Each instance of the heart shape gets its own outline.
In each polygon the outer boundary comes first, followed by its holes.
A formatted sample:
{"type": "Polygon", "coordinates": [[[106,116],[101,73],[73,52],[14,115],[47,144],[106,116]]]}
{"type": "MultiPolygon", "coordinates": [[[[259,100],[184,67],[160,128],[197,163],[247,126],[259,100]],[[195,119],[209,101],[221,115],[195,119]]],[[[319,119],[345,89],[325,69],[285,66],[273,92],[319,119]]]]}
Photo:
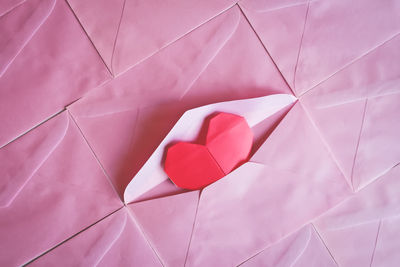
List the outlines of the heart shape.
{"type": "Polygon", "coordinates": [[[168,148],[164,166],[165,171],[174,184],[181,188],[193,190],[200,189],[220,179],[247,160],[253,144],[253,134],[245,119],[237,115],[221,112],[212,117],[209,121],[205,144],[197,144],[185,142],[179,142],[168,148]]]}

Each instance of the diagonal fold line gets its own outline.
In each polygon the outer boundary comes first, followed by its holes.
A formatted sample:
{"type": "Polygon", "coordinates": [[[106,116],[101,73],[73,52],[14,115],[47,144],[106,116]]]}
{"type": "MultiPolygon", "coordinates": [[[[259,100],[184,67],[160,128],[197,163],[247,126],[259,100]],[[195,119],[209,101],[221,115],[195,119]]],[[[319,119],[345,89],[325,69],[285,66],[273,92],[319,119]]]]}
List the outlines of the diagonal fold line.
{"type": "Polygon", "coordinates": [[[349,62],[325,78],[324,79],[305,91],[299,95],[299,99],[300,98],[309,92],[325,82],[330,79],[338,73],[343,71],[352,65],[356,63],[368,55],[372,53],[379,48],[390,42],[398,36],[400,35],[400,32],[398,32],[371,49],[359,56],[349,62]]]}
{"type": "Polygon", "coordinates": [[[372,265],[374,258],[377,245],[379,236],[382,223],[382,220],[380,220],[379,223],[376,236],[375,241],[374,248],[372,253],[370,262],[370,266],[372,266],[372,265]]]}
{"type": "Polygon", "coordinates": [[[68,120],[66,124],[64,132],[51,149],[38,164],[33,170],[27,178],[11,198],[6,205],[7,208],[17,197],[25,187],[31,180],[32,178],[37,172],[45,163],[50,157],[60,144],[63,140],[67,133],[69,126],[70,122],[68,117],[68,120]]]}
{"type": "Polygon", "coordinates": [[[55,249],[82,233],[107,218],[123,208],[122,206],[114,211],[111,212],[105,216],[101,218],[95,222],[86,227],[69,237],[60,242],[53,247],[49,249],[48,249],[39,255],[30,260],[21,266],[27,266],[43,256],[44,256],[55,249]]]}
{"type": "Polygon", "coordinates": [[[131,219],[146,241],[150,248],[156,256],[158,260],[162,266],[165,266],[157,250],[152,244],[146,233],[137,219],[132,211],[125,205],[126,208],[131,219]]]}
{"type": "Polygon", "coordinates": [[[291,264],[290,267],[295,266],[298,261],[305,252],[311,241],[312,235],[311,231],[312,230],[308,229],[308,237],[306,243],[301,251],[296,257],[291,264]]]}
{"type": "Polygon", "coordinates": [[[295,67],[294,69],[293,80],[293,90],[296,91],[296,81],[298,65],[302,48],[303,44],[303,40],[306,27],[308,19],[308,17],[310,6],[310,0],[309,0],[307,4],[306,14],[305,15],[303,27],[302,33],[298,50],[295,67]]]}
{"type": "Polygon", "coordinates": [[[88,39],[93,47],[100,58],[111,77],[113,77],[113,74],[109,67],[107,65],[104,59],[101,55],[99,51],[95,45],[93,41],[90,37],[88,33],[79,19],[77,15],[74,11],[70,4],[69,4],[68,0],[65,1],[69,8],[72,13],[79,24],[82,30],[85,34],[85,35],[88,39]]]}
{"type": "Polygon", "coordinates": [[[94,266],[98,266],[98,265],[102,260],[107,253],[109,252],[116,242],[121,236],[125,229],[127,222],[128,218],[125,215],[123,224],[119,232],[112,241],[107,247],[100,257],[98,258],[94,264],[94,266]]]}
{"type": "Polygon", "coordinates": [[[114,70],[114,66],[113,61],[114,63],[114,57],[117,44],[117,42],[119,34],[122,21],[125,9],[126,4],[126,0],[124,0],[122,7],[121,13],[117,29],[115,36],[114,42],[113,43],[113,47],[112,51],[110,67],[111,69],[111,73],[115,78],[114,70]]]}
{"type": "Polygon", "coordinates": [[[100,160],[97,156],[85,135],[82,130],[79,126],[72,114],[71,114],[69,110],[67,110],[68,112],[68,114],[78,129],[80,134],[81,135],[92,154],[99,165],[108,182],[110,183],[110,185],[119,198],[122,202],[123,204],[123,198],[121,198],[119,194],[117,189],[112,182],[110,176],[109,176],[100,160]]]}
{"type": "Polygon", "coordinates": [[[269,58],[270,58],[276,69],[279,73],[281,77],[287,86],[291,91],[294,96],[296,96],[294,89],[290,86],[287,80],[281,71],[278,67],[275,61],[269,52],[265,45],[262,41],[260,37],[243,10],[239,4],[238,6],[242,14],[245,18],[256,36],[260,43],[264,49],[269,58]]]}
{"type": "Polygon", "coordinates": [[[337,266],[339,266],[339,265],[336,260],[329,248],[326,244],[319,232],[313,223],[311,223],[311,225],[317,235],[318,235],[319,239],[324,246],[337,266]]]}
{"type": "Polygon", "coordinates": [[[235,33],[236,32],[240,22],[240,15],[238,19],[234,29],[233,30],[230,34],[223,42],[218,48],[212,55],[208,61],[204,65],[201,69],[200,71],[189,84],[187,88],[180,97],[179,100],[183,99],[186,94],[190,91],[193,85],[199,78],[204,72],[207,68],[213,61],[220,52],[225,46],[235,33]]]}
{"type": "Polygon", "coordinates": [[[353,159],[351,173],[350,179],[353,190],[353,192],[355,191],[354,184],[354,169],[359,149],[360,142],[364,124],[365,120],[367,107],[368,99],[369,98],[365,99],[364,110],[363,112],[361,124],[357,140],[355,153],[353,159]]]}
{"type": "Polygon", "coordinates": [[[186,266],[187,261],[189,254],[190,249],[192,241],[195,228],[197,219],[198,213],[199,208],[201,199],[201,192],[203,191],[200,191],[199,195],[199,199],[197,203],[194,219],[192,227],[192,230],[190,236],[189,242],[187,248],[185,257],[184,266],[186,266]]]}
{"type": "Polygon", "coordinates": [[[28,0],[24,0],[16,4],[7,10],[0,14],[0,18],[8,14],[13,11],[13,10],[17,8],[26,2],[28,0]]]}
{"type": "Polygon", "coordinates": [[[341,173],[348,185],[350,189],[354,192],[354,189],[352,183],[346,179],[346,175],[345,177],[344,172],[341,168],[337,160],[330,147],[324,138],[321,132],[315,123],[308,111],[306,107],[299,101],[300,105],[302,106],[304,111],[307,116],[309,121],[310,121],[318,135],[325,148],[334,162],[336,166],[341,173]]]}
{"type": "Polygon", "coordinates": [[[229,6],[220,12],[208,19],[198,25],[197,25],[185,33],[172,40],[163,46],[159,48],[150,54],[146,56],[142,59],[130,66],[126,69],[122,71],[122,72],[115,75],[114,78],[119,76],[127,72],[138,65],[145,61],[154,55],[165,49],[174,43],[186,37],[186,35],[190,34],[191,33],[205,24],[209,22],[220,15],[224,13],[236,5],[236,3],[230,6],[229,6]]]}

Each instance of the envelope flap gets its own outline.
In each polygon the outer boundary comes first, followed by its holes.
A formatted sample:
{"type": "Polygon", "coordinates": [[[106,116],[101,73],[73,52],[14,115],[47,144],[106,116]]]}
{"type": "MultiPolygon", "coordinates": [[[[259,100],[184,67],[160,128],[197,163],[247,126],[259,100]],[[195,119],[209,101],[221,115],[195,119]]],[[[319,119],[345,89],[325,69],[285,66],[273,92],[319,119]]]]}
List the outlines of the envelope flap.
{"type": "Polygon", "coordinates": [[[337,266],[337,265],[323,242],[319,237],[313,226],[310,224],[269,247],[243,263],[239,266],[274,266],[278,267],[293,266],[337,266]]]}
{"type": "Polygon", "coordinates": [[[162,142],[142,168],[128,185],[125,191],[124,196],[125,203],[131,202],[143,194],[167,179],[168,178],[162,167],[162,161],[165,147],[170,143],[177,140],[184,141],[191,141],[195,139],[200,131],[202,125],[205,118],[215,112],[224,112],[236,114],[244,117],[249,125],[251,127],[268,117],[294,102],[297,99],[291,95],[280,94],[263,97],[243,100],[216,103],[187,111],[179,120],[174,127],[162,142]]]}
{"type": "Polygon", "coordinates": [[[208,20],[234,4],[233,0],[204,1],[200,2],[194,1],[166,1],[162,2],[150,0],[145,3],[127,0],[125,1],[114,1],[112,4],[107,1],[85,1],[85,4],[75,0],[68,0],[80,21],[112,72],[117,75],[147,58],[191,31],[208,20]],[[107,13],[106,15],[99,17],[99,13],[107,13]],[[153,19],[157,16],[157,20],[153,19]]]}
{"type": "Polygon", "coordinates": [[[113,114],[151,105],[156,105],[161,102],[176,101],[182,98],[191,88],[193,84],[197,80],[234,33],[238,26],[240,19],[240,11],[236,8],[232,8],[219,16],[184,36],[181,40],[172,44],[135,67],[94,91],[90,92],[88,96],[70,107],[70,109],[76,116],[85,117],[94,117],[113,114]],[[169,92],[166,94],[159,94],[165,91],[169,92]],[[156,80],[149,77],[157,77],[156,80]]]}
{"type": "MultiPolygon", "coordinates": [[[[306,106],[306,108],[310,113],[310,115],[315,123],[317,128],[321,131],[321,134],[328,144],[333,156],[338,163],[339,168],[341,169],[349,183],[353,185],[352,179],[354,162],[356,156],[358,143],[361,133],[364,118],[366,109],[366,100],[360,100],[341,104],[325,105],[327,106],[320,105],[313,107],[306,106]]],[[[307,95],[302,100],[307,101],[307,95]]]]}
{"type": "Polygon", "coordinates": [[[192,233],[199,197],[199,191],[192,191],[186,193],[130,204],[128,206],[137,222],[154,249],[155,249],[163,262],[165,266],[184,266],[187,251],[192,233]]]}
{"type": "Polygon", "coordinates": [[[0,170],[0,175],[2,178],[0,181],[0,207],[8,207],[25,185],[35,173],[50,156],[63,139],[67,131],[69,123],[69,119],[68,115],[65,111],[64,113],[54,118],[4,147],[0,151],[0,161],[3,167],[0,170]]]}
{"type": "Polygon", "coordinates": [[[100,225],[103,230],[101,235],[94,239],[91,238],[91,244],[85,252],[85,256],[82,263],[82,266],[97,266],[101,262],[103,258],[123,233],[125,229],[127,223],[128,217],[127,213],[122,211],[118,211],[111,216],[108,220],[106,220],[107,225],[100,225]]]}
{"type": "Polygon", "coordinates": [[[10,12],[24,2],[26,1],[24,0],[2,0],[0,3],[0,17],[10,12]]]}
{"type": "Polygon", "coordinates": [[[87,0],[83,1],[69,0],[67,1],[76,15],[80,22],[84,27],[89,37],[92,41],[101,55],[108,67],[111,67],[112,54],[113,54],[119,26],[123,12],[126,0],[116,0],[112,1],[104,0],[87,0]]]}
{"type": "Polygon", "coordinates": [[[398,178],[400,174],[400,167],[397,166],[372,184],[359,191],[359,192],[330,211],[316,221],[316,226],[322,229],[333,230],[337,229],[350,228],[365,223],[378,221],[384,218],[392,217],[400,215],[400,196],[396,191],[400,186],[400,181],[398,178]]]}
{"type": "Polygon", "coordinates": [[[244,12],[249,19],[274,60],[290,86],[294,91],[295,87],[294,83],[299,51],[303,35],[305,22],[308,10],[308,1],[303,1],[299,0],[295,1],[291,0],[287,1],[241,1],[239,5],[243,7],[244,12]],[[293,2],[291,3],[284,3],[286,2],[293,2]]]}
{"type": "Polygon", "coordinates": [[[329,230],[321,228],[317,228],[320,234],[327,246],[338,263],[339,266],[370,266],[371,259],[373,255],[374,251],[379,228],[379,221],[374,221],[372,222],[368,222],[352,227],[344,228],[333,230],[334,229],[329,230]]]}
{"type": "Polygon", "coordinates": [[[301,229],[278,242],[268,247],[251,258],[242,263],[240,266],[293,266],[296,259],[300,258],[301,254],[306,250],[307,246],[310,241],[312,232],[310,226],[306,226],[301,229]]]}
{"type": "Polygon", "coordinates": [[[361,264],[370,266],[373,258],[373,262],[390,262],[397,257],[387,255],[383,260],[379,251],[382,246],[398,246],[397,238],[393,237],[397,234],[392,232],[388,238],[388,233],[399,227],[393,227],[393,222],[398,225],[400,211],[399,204],[400,200],[397,190],[400,186],[399,181],[400,168],[396,167],[372,184],[361,190],[354,195],[319,218],[314,223],[317,229],[324,241],[339,264],[349,266],[361,264]]]}
{"type": "Polygon", "coordinates": [[[0,39],[0,77],[1,77],[13,60],[17,57],[19,53],[29,41],[51,13],[55,5],[56,0],[27,0],[7,13],[0,17],[0,30],[1,34],[0,39]]]}
{"type": "Polygon", "coordinates": [[[317,177],[303,176],[290,172],[278,170],[271,166],[249,162],[243,165],[225,177],[204,189],[201,195],[195,226],[188,256],[187,264],[197,266],[206,264],[210,262],[216,263],[220,266],[231,266],[236,265],[264,248],[269,246],[291,233],[299,229],[311,220],[338,203],[349,194],[347,185],[343,183],[335,183],[335,177],[317,177]]]}
{"type": "Polygon", "coordinates": [[[341,172],[324,142],[319,132],[301,104],[298,101],[277,127],[250,160],[256,162],[266,164],[280,170],[289,171],[298,175],[304,176],[315,177],[319,176],[322,180],[328,177],[335,177],[338,184],[347,184],[347,181],[341,172]]]}
{"type": "Polygon", "coordinates": [[[379,235],[376,242],[377,242],[373,257],[372,266],[396,266],[400,260],[400,255],[396,252],[400,246],[400,216],[398,216],[382,221],[379,231],[379,235]]]}
{"type": "Polygon", "coordinates": [[[126,208],[122,208],[103,219],[70,239],[67,240],[30,264],[33,266],[52,266],[59,265],[62,258],[62,264],[68,266],[132,266],[132,264],[140,266],[160,266],[158,259],[131,218],[126,208]]]}

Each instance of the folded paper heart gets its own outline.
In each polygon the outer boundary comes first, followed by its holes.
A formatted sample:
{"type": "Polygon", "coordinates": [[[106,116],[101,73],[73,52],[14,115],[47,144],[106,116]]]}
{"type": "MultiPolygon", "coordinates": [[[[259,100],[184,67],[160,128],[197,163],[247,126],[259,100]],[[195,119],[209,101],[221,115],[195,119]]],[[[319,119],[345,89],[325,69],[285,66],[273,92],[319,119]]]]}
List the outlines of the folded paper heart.
{"type": "Polygon", "coordinates": [[[243,117],[232,114],[221,112],[212,117],[209,121],[205,144],[199,144],[184,142],[179,142],[168,148],[164,166],[165,171],[174,184],[179,187],[192,190],[200,189],[220,179],[247,160],[253,144],[253,134],[245,119],[243,117]]]}

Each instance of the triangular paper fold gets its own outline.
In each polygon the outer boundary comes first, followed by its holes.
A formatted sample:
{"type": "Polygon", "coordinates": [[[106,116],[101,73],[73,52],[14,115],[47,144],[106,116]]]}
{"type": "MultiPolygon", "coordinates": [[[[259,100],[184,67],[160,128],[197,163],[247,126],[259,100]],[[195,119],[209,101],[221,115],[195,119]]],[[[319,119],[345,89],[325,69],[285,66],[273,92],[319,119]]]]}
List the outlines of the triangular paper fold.
{"type": "Polygon", "coordinates": [[[0,30],[1,34],[0,39],[0,77],[1,77],[13,60],[17,57],[19,53],[29,41],[51,13],[55,5],[56,0],[28,0],[23,3],[18,5],[4,15],[0,15],[0,30]]]}
{"type": "Polygon", "coordinates": [[[312,225],[308,225],[269,247],[243,263],[239,266],[251,267],[249,266],[275,266],[279,267],[290,266],[337,266],[337,265],[312,225]]]}
{"type": "Polygon", "coordinates": [[[11,204],[14,199],[33,175],[38,170],[60,143],[66,134],[69,124],[69,118],[68,114],[64,112],[63,114],[28,133],[25,138],[22,139],[18,142],[14,142],[1,149],[0,158],[0,162],[2,162],[3,166],[0,170],[1,181],[0,202],[0,207],[5,207],[11,204]]]}
{"type": "Polygon", "coordinates": [[[164,266],[184,266],[186,256],[193,228],[199,197],[199,191],[193,191],[191,192],[135,203],[128,205],[128,208],[132,211],[135,218],[152,246],[157,252],[163,262],[164,266]]]}
{"type": "Polygon", "coordinates": [[[220,13],[224,11],[234,4],[234,1],[207,1],[199,3],[195,1],[175,2],[177,1],[166,1],[162,3],[151,0],[146,2],[146,4],[130,0],[113,2],[111,5],[108,1],[91,1],[83,3],[75,0],[68,0],[72,8],[107,65],[114,75],[118,75],[162,49],[220,13]],[[107,15],[99,17],[98,14],[107,14],[107,15]]]}
{"type": "Polygon", "coordinates": [[[61,264],[69,266],[162,266],[155,254],[148,245],[146,240],[135,223],[131,218],[126,208],[122,209],[114,213],[95,224],[86,230],[73,237],[33,262],[31,266],[48,266],[60,264],[60,258],[64,259],[61,264]]]}

